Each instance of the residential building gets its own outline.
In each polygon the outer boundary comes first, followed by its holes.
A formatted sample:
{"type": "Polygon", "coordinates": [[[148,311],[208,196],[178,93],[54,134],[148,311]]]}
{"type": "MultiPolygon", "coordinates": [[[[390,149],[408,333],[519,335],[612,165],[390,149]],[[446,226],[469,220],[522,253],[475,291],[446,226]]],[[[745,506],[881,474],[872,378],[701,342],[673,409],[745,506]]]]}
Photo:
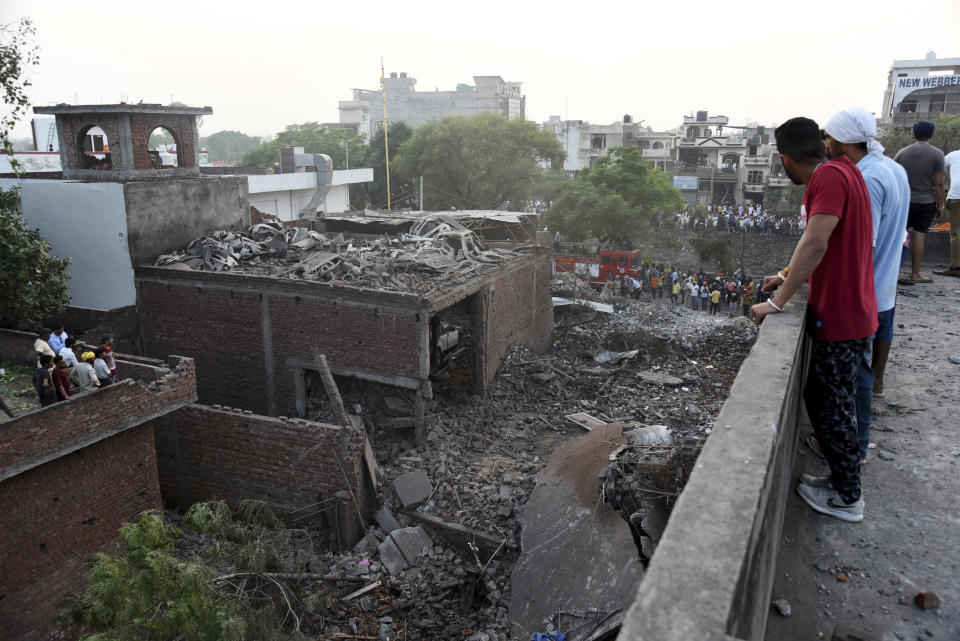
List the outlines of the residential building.
{"type": "Polygon", "coordinates": [[[543,128],[552,132],[563,147],[566,154],[563,168],[568,171],[574,171],[594,166],[597,159],[606,156],[610,149],[624,146],[629,147],[634,146],[640,149],[644,158],[649,160],[656,166],[669,170],[673,166],[676,134],[671,132],[656,132],[639,122],[634,122],[630,115],[625,115],[622,120],[605,125],[591,124],[581,120],[561,120],[559,116],[551,116],[549,120],[543,124],[543,128]]]}
{"type": "Polygon", "coordinates": [[[929,51],[924,59],[908,60],[895,60],[890,69],[880,118],[881,124],[910,127],[920,120],[933,120],[943,113],[953,114],[960,113],[960,57],[946,58],[937,58],[935,51],[929,51]]]}
{"type": "Polygon", "coordinates": [[[353,100],[339,102],[340,125],[347,125],[368,140],[376,129],[381,126],[384,118],[383,101],[385,91],[387,106],[387,117],[390,122],[403,122],[413,129],[431,120],[453,115],[469,116],[484,112],[498,113],[509,119],[524,119],[526,98],[521,92],[521,83],[504,81],[500,76],[473,76],[474,85],[458,84],[455,91],[415,91],[416,81],[405,72],[398,73],[394,72],[384,79],[384,91],[376,90],[353,89],[353,100]]]}

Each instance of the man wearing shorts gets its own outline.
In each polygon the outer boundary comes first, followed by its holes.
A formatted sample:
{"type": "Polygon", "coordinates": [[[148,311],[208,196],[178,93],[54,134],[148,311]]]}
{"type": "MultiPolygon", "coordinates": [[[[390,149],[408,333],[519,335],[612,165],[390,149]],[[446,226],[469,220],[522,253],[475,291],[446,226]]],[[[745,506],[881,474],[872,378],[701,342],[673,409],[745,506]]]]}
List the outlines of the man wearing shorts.
{"type": "Polygon", "coordinates": [[[866,462],[872,419],[872,396],[883,396],[883,377],[893,335],[893,324],[901,250],[910,202],[910,188],[905,170],[898,163],[883,155],[883,147],[875,138],[877,134],[876,119],[866,109],[855,107],[842,110],[833,115],[824,128],[828,158],[848,157],[860,170],[869,194],[872,214],[873,268],[879,327],[860,365],[857,394],[857,410],[860,462],[866,462]]]}
{"type": "Polygon", "coordinates": [[[800,213],[807,226],[797,245],[789,266],[777,275],[764,278],[763,291],[777,290],[767,301],[751,307],[751,318],[759,325],[768,314],[779,312],[809,278],[809,294],[806,326],[811,338],[810,362],[803,397],[816,435],[831,472],[829,479],[805,478],[797,486],[798,495],[815,511],[849,522],[862,521],[864,504],[861,495],[856,399],[859,367],[868,343],[878,326],[872,262],[872,220],[870,198],[860,171],[845,155],[827,162],[820,126],[808,118],[792,118],[775,130],[776,143],[786,173],[795,184],[806,184],[800,213]]]}
{"type": "Polygon", "coordinates": [[[956,277],[960,276],[960,149],[948,153],[945,157],[945,168],[949,171],[950,181],[950,188],[947,195],[946,206],[947,215],[950,225],[950,238],[951,264],[947,269],[933,271],[935,274],[956,277]]]}
{"type": "Polygon", "coordinates": [[[944,153],[929,143],[936,129],[932,122],[920,120],[913,126],[914,143],[902,149],[895,155],[894,160],[902,165],[907,172],[911,193],[907,228],[910,232],[910,244],[912,268],[910,280],[915,283],[930,283],[931,279],[920,274],[924,251],[925,237],[934,219],[942,219],[945,207],[944,176],[944,153]]]}

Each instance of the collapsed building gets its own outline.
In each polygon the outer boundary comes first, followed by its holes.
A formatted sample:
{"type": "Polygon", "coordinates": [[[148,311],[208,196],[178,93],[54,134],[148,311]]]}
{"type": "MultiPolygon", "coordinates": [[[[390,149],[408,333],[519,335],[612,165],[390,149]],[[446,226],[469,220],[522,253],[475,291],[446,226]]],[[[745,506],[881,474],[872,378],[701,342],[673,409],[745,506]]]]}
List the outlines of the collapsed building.
{"type": "MultiPolygon", "coordinates": [[[[488,225],[498,217],[475,214],[466,225],[445,214],[318,220],[311,229],[258,224],[245,231],[221,230],[194,241],[185,252],[160,256],[155,266],[138,267],[136,283],[142,342],[147,355],[175,350],[196,358],[200,401],[235,405],[271,415],[305,412],[305,389],[318,370],[317,357],[324,354],[334,375],[413,390],[415,401],[414,424],[420,429],[435,380],[456,379],[467,392],[483,394],[510,346],[524,344],[540,352],[549,348],[553,318],[549,287],[551,263],[548,247],[531,243],[484,242],[468,225],[488,225]],[[335,229],[348,226],[367,227],[370,233],[348,235],[335,229]]],[[[499,228],[529,226],[529,222],[501,215],[499,228]]]]}

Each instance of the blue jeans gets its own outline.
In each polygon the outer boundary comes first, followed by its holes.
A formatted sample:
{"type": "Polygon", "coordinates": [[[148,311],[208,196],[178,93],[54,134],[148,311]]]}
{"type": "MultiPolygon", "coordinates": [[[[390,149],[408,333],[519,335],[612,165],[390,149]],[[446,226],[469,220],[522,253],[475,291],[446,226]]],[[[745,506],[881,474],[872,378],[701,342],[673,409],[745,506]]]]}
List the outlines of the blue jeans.
{"type": "Polygon", "coordinates": [[[860,459],[864,459],[867,455],[868,446],[870,441],[870,430],[872,423],[872,405],[874,376],[872,368],[872,350],[874,335],[867,340],[867,345],[858,367],[858,372],[856,396],[856,409],[858,429],[858,443],[860,459]]]}

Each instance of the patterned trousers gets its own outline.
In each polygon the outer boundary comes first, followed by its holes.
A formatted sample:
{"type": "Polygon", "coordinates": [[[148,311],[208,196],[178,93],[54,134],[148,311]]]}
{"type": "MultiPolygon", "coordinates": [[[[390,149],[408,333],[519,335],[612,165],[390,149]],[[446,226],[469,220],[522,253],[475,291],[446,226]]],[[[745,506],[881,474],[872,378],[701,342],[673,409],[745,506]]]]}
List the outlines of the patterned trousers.
{"type": "Polygon", "coordinates": [[[812,341],[809,369],[804,391],[804,399],[818,442],[830,468],[833,486],[843,501],[849,504],[859,499],[861,495],[859,464],[858,429],[856,406],[856,395],[859,367],[868,338],[843,341],[812,341]]]}

